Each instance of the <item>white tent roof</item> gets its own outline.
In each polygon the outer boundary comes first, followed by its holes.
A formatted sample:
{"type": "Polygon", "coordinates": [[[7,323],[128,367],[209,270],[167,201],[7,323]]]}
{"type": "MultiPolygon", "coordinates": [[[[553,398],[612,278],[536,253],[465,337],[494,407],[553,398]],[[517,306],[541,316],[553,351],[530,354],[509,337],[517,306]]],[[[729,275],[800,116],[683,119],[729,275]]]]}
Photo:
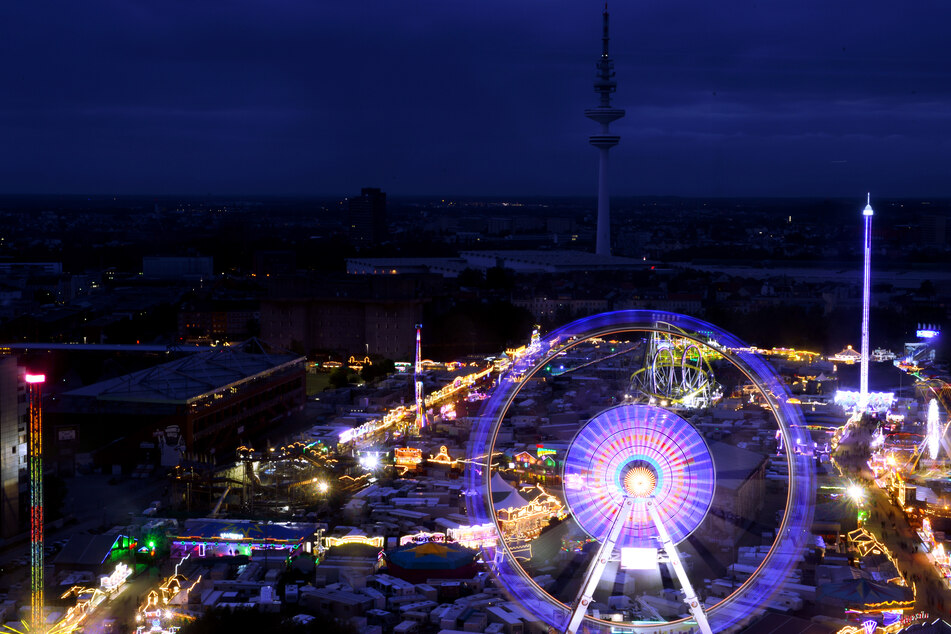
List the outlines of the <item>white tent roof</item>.
{"type": "Polygon", "coordinates": [[[510,492],[515,490],[514,486],[504,479],[498,471],[496,471],[491,480],[490,487],[494,495],[504,492],[510,492]]]}
{"type": "Polygon", "coordinates": [[[522,497],[518,492],[513,489],[510,494],[493,505],[495,510],[497,511],[510,508],[520,508],[529,504],[529,502],[522,497]]]}

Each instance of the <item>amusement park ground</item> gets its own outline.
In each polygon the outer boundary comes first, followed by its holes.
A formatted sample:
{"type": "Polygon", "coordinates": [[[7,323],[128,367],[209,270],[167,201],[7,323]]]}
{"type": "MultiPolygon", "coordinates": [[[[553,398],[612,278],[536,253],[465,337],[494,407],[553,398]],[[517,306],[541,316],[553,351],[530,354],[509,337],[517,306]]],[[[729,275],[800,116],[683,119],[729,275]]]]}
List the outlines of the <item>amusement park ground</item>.
{"type": "Polygon", "coordinates": [[[867,493],[868,519],[863,526],[875,536],[893,553],[900,571],[907,580],[916,587],[916,611],[923,611],[935,616],[947,616],[951,610],[951,593],[922,549],[920,540],[901,508],[890,499],[886,492],[875,486],[872,474],[868,468],[867,461],[869,453],[868,444],[874,425],[863,424],[851,433],[849,439],[840,444],[836,457],[836,463],[841,467],[844,477],[863,482],[867,493]]]}
{"type": "Polygon", "coordinates": [[[900,569],[905,575],[909,582],[916,586],[916,611],[927,612],[935,616],[948,614],[951,609],[951,593],[940,578],[936,570],[920,547],[920,538],[910,526],[904,514],[887,496],[885,492],[873,486],[869,491],[869,519],[864,526],[892,551],[900,569]]]}
{"type": "MultiPolygon", "coordinates": [[[[109,475],[78,475],[67,480],[68,493],[63,509],[70,519],[63,528],[47,529],[45,537],[46,544],[65,540],[75,534],[90,530],[98,531],[128,523],[130,514],[138,513],[161,494],[165,482],[127,479],[117,481],[109,475]]],[[[8,591],[10,596],[29,606],[29,542],[21,538],[0,549],[0,588],[8,591]],[[26,562],[15,566],[15,562],[26,562]]],[[[98,611],[85,631],[96,632],[102,631],[102,622],[114,618],[124,631],[133,625],[137,599],[155,583],[147,573],[132,580],[121,595],[98,611]]],[[[46,563],[49,575],[55,555],[49,555],[46,563]]],[[[48,593],[55,586],[48,577],[48,593]]]]}

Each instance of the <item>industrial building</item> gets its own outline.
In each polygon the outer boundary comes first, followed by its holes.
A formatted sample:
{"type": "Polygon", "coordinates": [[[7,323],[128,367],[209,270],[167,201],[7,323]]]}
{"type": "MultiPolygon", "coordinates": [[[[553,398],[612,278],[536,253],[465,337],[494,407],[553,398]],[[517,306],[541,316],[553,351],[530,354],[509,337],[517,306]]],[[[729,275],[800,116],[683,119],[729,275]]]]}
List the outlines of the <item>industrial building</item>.
{"type": "Polygon", "coordinates": [[[64,393],[49,407],[48,416],[53,426],[78,426],[82,451],[106,453],[99,462],[106,464],[122,463],[129,458],[123,452],[145,440],[152,440],[156,431],[177,426],[181,433],[183,451],[208,452],[215,449],[234,449],[242,439],[249,438],[270,423],[302,407],[305,399],[304,357],[284,351],[276,351],[254,338],[239,344],[198,353],[147,369],[96,383],[64,393]]]}
{"type": "Polygon", "coordinates": [[[21,518],[25,519],[28,490],[26,454],[27,450],[27,405],[25,385],[23,381],[23,372],[18,369],[17,358],[12,356],[0,356],[0,450],[0,506],[0,538],[9,538],[22,530],[23,524],[21,518]]]}

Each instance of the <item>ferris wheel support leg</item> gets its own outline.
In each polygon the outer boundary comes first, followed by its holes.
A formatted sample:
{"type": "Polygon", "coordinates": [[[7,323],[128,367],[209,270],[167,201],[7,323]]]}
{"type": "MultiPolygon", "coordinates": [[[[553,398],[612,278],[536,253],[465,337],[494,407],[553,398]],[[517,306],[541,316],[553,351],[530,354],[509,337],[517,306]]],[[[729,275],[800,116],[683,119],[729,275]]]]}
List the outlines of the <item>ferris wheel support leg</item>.
{"type": "Polygon", "coordinates": [[[690,612],[694,617],[702,634],[712,634],[712,630],[705,613],[702,604],[698,598],[687,575],[675,545],[661,519],[653,500],[647,500],[647,509],[660,537],[663,547],[669,558],[684,592],[686,603],[690,612]]]}
{"type": "Polygon", "coordinates": [[[612,553],[621,531],[624,525],[630,517],[634,508],[634,498],[625,498],[621,508],[615,517],[606,538],[601,544],[587,572],[572,611],[571,618],[565,632],[567,634],[575,634],[586,613],[598,583],[612,553]]]}

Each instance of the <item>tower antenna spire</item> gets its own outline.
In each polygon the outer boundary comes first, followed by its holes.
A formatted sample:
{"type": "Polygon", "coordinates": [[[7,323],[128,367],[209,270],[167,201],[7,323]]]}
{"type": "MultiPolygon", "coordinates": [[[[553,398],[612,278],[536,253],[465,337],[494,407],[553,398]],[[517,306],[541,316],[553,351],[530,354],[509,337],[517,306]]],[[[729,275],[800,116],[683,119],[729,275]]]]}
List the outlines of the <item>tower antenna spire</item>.
{"type": "Polygon", "coordinates": [[[607,1],[603,12],[602,53],[597,65],[597,72],[594,84],[594,90],[599,96],[599,105],[595,108],[585,110],[585,116],[599,124],[601,128],[600,133],[589,137],[590,144],[599,149],[598,206],[596,244],[596,255],[611,256],[610,213],[610,202],[607,185],[608,158],[610,149],[619,143],[620,136],[611,134],[609,128],[610,123],[624,116],[624,110],[611,107],[611,95],[616,89],[616,85],[613,61],[609,54],[609,17],[607,1]]]}

